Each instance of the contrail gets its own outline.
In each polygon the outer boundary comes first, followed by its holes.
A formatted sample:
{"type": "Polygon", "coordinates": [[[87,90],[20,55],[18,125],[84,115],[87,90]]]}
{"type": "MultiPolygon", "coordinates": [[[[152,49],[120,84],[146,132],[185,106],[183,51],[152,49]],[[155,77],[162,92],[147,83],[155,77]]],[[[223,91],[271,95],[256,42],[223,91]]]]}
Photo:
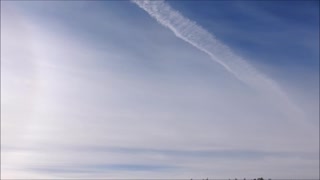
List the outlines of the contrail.
{"type": "Polygon", "coordinates": [[[144,10],[152,17],[158,21],[162,25],[173,31],[175,35],[190,44],[209,55],[211,59],[223,66],[228,71],[234,75],[238,79],[250,86],[269,96],[272,96],[272,100],[277,100],[275,104],[279,105],[279,100],[282,99],[284,104],[293,114],[302,114],[301,110],[292,103],[288,97],[275,82],[260,72],[257,71],[254,67],[237,55],[232,52],[230,48],[215,38],[215,36],[211,34],[199,25],[185,17],[180,13],[172,8],[168,4],[163,1],[156,0],[152,1],[146,0],[133,0],[132,2],[134,3],[144,10]]]}
{"type": "Polygon", "coordinates": [[[211,34],[201,27],[194,22],[182,16],[180,13],[173,9],[167,4],[163,1],[135,0],[133,2],[146,11],[150,15],[158,21],[159,23],[173,31],[176,36],[189,43],[198,49],[204,52],[209,55],[212,59],[220,64],[237,78],[242,81],[249,85],[260,84],[260,80],[266,81],[270,81],[260,73],[259,73],[249,64],[231,51],[230,48],[225,45],[218,40],[211,34]]]}

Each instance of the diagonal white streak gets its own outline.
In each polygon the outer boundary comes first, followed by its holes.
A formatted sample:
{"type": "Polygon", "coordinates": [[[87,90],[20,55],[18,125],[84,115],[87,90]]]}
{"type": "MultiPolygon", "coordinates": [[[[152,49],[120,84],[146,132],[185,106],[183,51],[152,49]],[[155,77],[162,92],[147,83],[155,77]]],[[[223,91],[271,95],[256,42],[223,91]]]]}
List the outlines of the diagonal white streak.
{"type": "Polygon", "coordinates": [[[148,13],[152,17],[158,21],[162,25],[173,31],[176,36],[187,42],[210,56],[213,60],[221,65],[238,79],[250,86],[269,96],[272,96],[272,99],[278,101],[274,103],[279,105],[279,101],[283,101],[280,104],[284,105],[289,111],[291,115],[296,114],[300,114],[300,118],[302,114],[303,114],[299,108],[292,103],[288,97],[275,82],[257,70],[246,61],[239,56],[233,53],[230,48],[215,38],[215,36],[211,34],[203,28],[187,18],[172,8],[165,2],[156,0],[152,1],[146,0],[133,0],[133,2],[148,13]]]}
{"type": "Polygon", "coordinates": [[[136,0],[132,1],[154,18],[161,24],[173,31],[176,36],[189,43],[195,47],[209,55],[212,59],[220,64],[237,78],[242,81],[250,85],[257,83],[257,79],[267,81],[267,80],[262,74],[257,72],[252,66],[231,51],[229,47],[220,42],[214,36],[198,25],[194,22],[184,17],[178,12],[173,9],[167,4],[163,1],[136,0]]]}

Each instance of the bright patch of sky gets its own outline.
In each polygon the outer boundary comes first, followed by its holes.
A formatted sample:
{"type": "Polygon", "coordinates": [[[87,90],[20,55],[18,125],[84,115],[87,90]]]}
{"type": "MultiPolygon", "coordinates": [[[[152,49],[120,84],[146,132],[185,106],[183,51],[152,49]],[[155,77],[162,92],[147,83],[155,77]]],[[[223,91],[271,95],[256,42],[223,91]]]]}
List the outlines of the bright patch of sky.
{"type": "Polygon", "coordinates": [[[214,178],[319,178],[319,1],[263,1],[172,1],[155,3],[147,7],[127,1],[1,1],[1,178],[214,178]],[[199,27],[216,39],[203,39],[203,34],[199,33],[199,27]],[[176,16],[158,15],[165,7],[176,16]],[[181,19],[192,21],[195,26],[186,26],[181,19]],[[175,13],[181,14],[179,21],[169,18],[177,17],[175,13]],[[228,47],[228,51],[220,51],[222,45],[228,47]]]}

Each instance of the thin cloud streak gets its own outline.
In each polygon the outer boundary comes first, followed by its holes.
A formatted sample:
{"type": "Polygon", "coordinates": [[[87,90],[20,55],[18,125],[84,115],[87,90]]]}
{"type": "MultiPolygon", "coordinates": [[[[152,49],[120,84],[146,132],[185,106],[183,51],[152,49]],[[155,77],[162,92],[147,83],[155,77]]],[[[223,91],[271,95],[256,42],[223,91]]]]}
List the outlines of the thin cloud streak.
{"type": "Polygon", "coordinates": [[[171,8],[169,5],[162,1],[147,1],[132,1],[135,3],[141,8],[145,10],[149,15],[156,19],[159,23],[168,28],[174,32],[176,36],[189,43],[200,50],[208,54],[212,59],[220,64],[227,70],[231,73],[235,75],[235,77],[249,85],[256,83],[260,80],[266,81],[270,81],[257,71],[249,64],[231,51],[229,47],[220,42],[214,36],[198,25],[194,22],[184,17],[177,11],[171,8]]]}
{"type": "Polygon", "coordinates": [[[162,25],[173,31],[176,36],[187,42],[210,56],[212,60],[213,60],[221,65],[238,79],[250,86],[267,95],[273,97],[272,100],[281,99],[283,103],[278,103],[288,108],[290,112],[288,115],[295,114],[291,117],[298,117],[302,120],[304,116],[302,111],[296,106],[274,81],[267,77],[256,69],[246,61],[239,56],[233,53],[230,48],[215,38],[216,37],[194,22],[185,17],[180,13],[172,8],[168,4],[163,1],[133,0],[132,2],[134,3],[144,10],[152,17],[158,21],[162,25]]]}

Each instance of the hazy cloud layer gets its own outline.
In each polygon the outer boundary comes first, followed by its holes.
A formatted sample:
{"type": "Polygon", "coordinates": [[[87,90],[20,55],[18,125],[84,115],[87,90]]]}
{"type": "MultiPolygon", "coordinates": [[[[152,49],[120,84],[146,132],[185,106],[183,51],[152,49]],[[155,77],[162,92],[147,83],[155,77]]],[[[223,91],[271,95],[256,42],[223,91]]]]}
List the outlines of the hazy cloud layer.
{"type": "MultiPolygon", "coordinates": [[[[183,41],[151,18],[132,2],[35,2],[2,2],[1,9],[1,178],[149,178],[189,178],[193,177],[232,178],[236,177],[305,178],[317,178],[319,165],[319,128],[312,123],[317,121],[319,111],[315,108],[308,111],[301,108],[303,116],[294,116],[291,105],[268,90],[258,90],[241,82],[203,52],[183,41]]],[[[290,98],[290,102],[300,107],[309,105],[307,98],[319,96],[315,93],[306,95],[302,89],[299,98],[306,101],[294,101],[295,97],[290,98]]],[[[279,84],[286,89],[291,89],[285,84],[279,84]]],[[[268,88],[267,83],[260,86],[268,88]]]]}

